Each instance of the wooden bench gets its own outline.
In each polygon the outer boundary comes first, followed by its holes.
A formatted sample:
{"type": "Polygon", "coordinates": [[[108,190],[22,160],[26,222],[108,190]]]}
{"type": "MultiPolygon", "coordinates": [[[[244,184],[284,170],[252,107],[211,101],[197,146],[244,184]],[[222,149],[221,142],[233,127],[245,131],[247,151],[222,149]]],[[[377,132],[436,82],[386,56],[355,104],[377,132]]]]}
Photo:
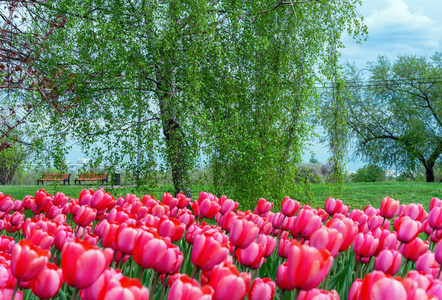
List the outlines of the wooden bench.
{"type": "Polygon", "coordinates": [[[44,181],[63,181],[64,186],[65,185],[67,181],[68,185],[70,185],[70,175],[72,174],[44,174],[43,177],[38,180],[37,181],[37,186],[41,181],[42,185],[44,185],[44,181]]]}
{"type": "Polygon", "coordinates": [[[104,183],[104,182],[108,183],[108,175],[107,173],[101,174],[90,173],[86,173],[84,174],[80,174],[79,178],[77,179],[75,179],[75,185],[76,185],[78,181],[79,185],[82,181],[101,181],[103,185],[104,183]]]}

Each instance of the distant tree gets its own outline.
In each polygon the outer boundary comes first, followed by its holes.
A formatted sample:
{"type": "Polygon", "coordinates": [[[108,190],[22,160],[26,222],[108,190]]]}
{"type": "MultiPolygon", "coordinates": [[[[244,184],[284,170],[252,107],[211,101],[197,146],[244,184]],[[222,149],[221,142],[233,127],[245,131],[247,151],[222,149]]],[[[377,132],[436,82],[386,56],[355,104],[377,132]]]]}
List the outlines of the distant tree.
{"type": "Polygon", "coordinates": [[[352,175],[352,181],[355,182],[380,182],[385,181],[386,177],[385,172],[380,166],[370,164],[363,167],[357,170],[357,173],[352,175]]]}
{"type": "Polygon", "coordinates": [[[368,79],[363,71],[357,69],[353,66],[348,67],[346,73],[346,85],[352,95],[347,98],[348,114],[347,120],[351,135],[356,143],[356,154],[372,164],[377,164],[387,167],[394,167],[398,170],[414,170],[420,165],[425,168],[426,181],[431,183],[435,180],[434,167],[441,160],[442,142],[442,53],[436,53],[429,58],[406,55],[399,56],[397,60],[392,63],[385,57],[379,57],[377,61],[368,64],[368,79]]]}
{"type": "Polygon", "coordinates": [[[13,178],[16,173],[20,168],[20,166],[26,158],[27,154],[23,146],[18,144],[13,147],[6,148],[0,151],[0,184],[5,185],[10,184],[13,178]]]}

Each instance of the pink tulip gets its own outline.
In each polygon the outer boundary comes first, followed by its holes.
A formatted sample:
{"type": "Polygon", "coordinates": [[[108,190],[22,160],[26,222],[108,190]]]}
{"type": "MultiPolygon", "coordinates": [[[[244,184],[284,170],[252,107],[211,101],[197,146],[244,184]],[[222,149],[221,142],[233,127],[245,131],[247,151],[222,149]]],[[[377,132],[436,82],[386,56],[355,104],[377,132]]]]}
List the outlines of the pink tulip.
{"type": "Polygon", "coordinates": [[[442,264],[442,242],[438,242],[435,249],[435,257],[436,261],[440,264],[442,264]]]}
{"type": "Polygon", "coordinates": [[[93,208],[85,205],[84,206],[80,206],[76,213],[74,218],[74,222],[78,225],[84,227],[90,225],[95,219],[97,215],[97,211],[93,208]]]}
{"type": "Polygon", "coordinates": [[[158,224],[158,232],[160,236],[164,237],[168,237],[170,238],[172,242],[180,240],[183,236],[186,229],[185,225],[176,219],[171,217],[163,217],[158,224]]]}
{"type": "Polygon", "coordinates": [[[420,221],[420,222],[424,221],[426,214],[425,210],[422,204],[411,203],[411,204],[406,205],[403,212],[405,216],[409,216],[412,219],[416,221],[420,221]]]}
{"type": "Polygon", "coordinates": [[[11,212],[14,206],[14,202],[13,198],[9,195],[4,195],[6,196],[1,195],[0,198],[0,210],[1,212],[5,212],[7,214],[11,212]]]}
{"type": "Polygon", "coordinates": [[[370,300],[393,299],[407,299],[407,293],[404,287],[400,281],[396,280],[391,277],[386,275],[382,272],[378,271],[373,271],[364,278],[360,290],[360,300],[370,300]]]}
{"type": "Polygon", "coordinates": [[[191,259],[192,263],[203,271],[208,271],[212,269],[215,265],[219,264],[225,260],[228,255],[229,251],[227,244],[222,244],[217,240],[211,234],[203,233],[204,234],[197,235],[194,239],[193,247],[191,255],[191,259]]]}
{"type": "Polygon", "coordinates": [[[32,282],[32,291],[37,297],[44,299],[53,298],[57,294],[60,289],[63,282],[62,271],[57,265],[51,263],[47,263],[46,267],[32,282]]]}
{"type": "Polygon", "coordinates": [[[440,264],[436,262],[435,256],[434,253],[429,250],[419,256],[416,262],[416,270],[432,276],[435,274],[434,278],[436,278],[440,268],[440,264]]]}
{"type": "Polygon", "coordinates": [[[263,198],[260,198],[254,211],[256,214],[260,214],[261,215],[265,214],[269,212],[273,205],[273,202],[270,202],[263,198]]]}
{"type": "Polygon", "coordinates": [[[113,253],[112,249],[106,248],[105,250],[92,246],[87,242],[79,240],[65,244],[62,251],[61,266],[62,268],[64,281],[69,285],[79,289],[83,289],[88,287],[93,284],[104,271],[112,259],[113,253]]]}
{"type": "Polygon", "coordinates": [[[144,268],[153,268],[167,253],[169,242],[162,238],[156,233],[154,233],[143,231],[145,232],[140,233],[135,244],[133,252],[133,258],[135,262],[139,265],[144,268]]]}
{"type": "Polygon", "coordinates": [[[140,300],[149,300],[149,290],[141,284],[139,280],[134,278],[125,277],[118,279],[112,278],[103,288],[100,293],[99,300],[127,299],[140,300]]]}
{"type": "Polygon", "coordinates": [[[332,198],[333,197],[329,197],[325,202],[324,204],[325,210],[328,214],[332,215],[338,212],[342,209],[343,205],[343,203],[341,200],[332,198]]]}
{"type": "Polygon", "coordinates": [[[238,248],[246,248],[255,240],[259,233],[259,228],[252,222],[241,218],[237,218],[233,223],[230,232],[230,241],[232,245],[238,248]]]}
{"type": "Polygon", "coordinates": [[[201,287],[198,281],[192,278],[187,275],[180,275],[177,279],[173,281],[172,285],[171,285],[168,297],[169,300],[194,300],[211,299],[214,292],[212,288],[208,285],[201,287]]]}
{"type": "Polygon", "coordinates": [[[38,276],[42,272],[46,265],[50,257],[50,252],[47,250],[43,250],[39,248],[34,245],[28,240],[20,240],[20,242],[15,245],[12,251],[11,258],[11,272],[18,280],[23,281],[28,281],[32,280],[38,276]]]}
{"type": "Polygon", "coordinates": [[[370,257],[374,255],[379,243],[379,239],[368,233],[366,234],[362,233],[358,233],[355,238],[353,242],[353,249],[356,255],[360,257],[364,257],[366,258],[370,257]]]}
{"type": "Polygon", "coordinates": [[[189,204],[191,199],[186,197],[184,193],[179,193],[176,195],[176,199],[178,200],[177,206],[179,209],[183,209],[184,208],[189,204]]]}
{"type": "Polygon", "coordinates": [[[252,269],[259,269],[264,261],[265,247],[265,245],[260,243],[252,242],[248,247],[241,249],[238,248],[235,252],[236,257],[239,263],[244,266],[248,267],[252,269]]]}
{"type": "Polygon", "coordinates": [[[382,199],[380,209],[380,215],[385,218],[389,219],[395,216],[399,209],[400,201],[394,199],[387,196],[382,199]]]}
{"type": "Polygon", "coordinates": [[[363,282],[362,279],[355,279],[357,280],[353,282],[349,290],[348,295],[348,300],[359,300],[360,298],[360,290],[363,282]]]}
{"type": "Polygon", "coordinates": [[[174,274],[178,272],[182,264],[183,260],[183,254],[180,250],[179,247],[173,244],[169,244],[166,253],[154,266],[154,270],[160,274],[167,274],[169,275],[174,274]]]}
{"type": "Polygon", "coordinates": [[[328,291],[322,290],[315,288],[308,291],[304,291],[304,290],[300,291],[300,292],[297,299],[300,300],[313,300],[317,299],[330,300],[338,300],[340,299],[338,294],[336,290],[328,291]]]}
{"type": "Polygon", "coordinates": [[[430,211],[435,207],[442,207],[442,200],[441,200],[437,198],[432,198],[430,202],[430,211]]]}
{"type": "Polygon", "coordinates": [[[355,237],[358,232],[358,228],[352,220],[348,218],[338,219],[340,218],[333,218],[326,222],[326,227],[333,228],[337,229],[343,236],[343,242],[339,250],[341,252],[346,251],[350,246],[352,244],[355,237]]]}
{"type": "Polygon", "coordinates": [[[116,249],[125,254],[132,254],[133,251],[138,237],[141,233],[141,229],[139,229],[132,225],[128,225],[125,223],[121,224],[115,234],[115,239],[116,249]]]}
{"type": "Polygon", "coordinates": [[[309,245],[318,249],[327,249],[331,253],[334,258],[336,258],[339,252],[339,249],[343,241],[343,237],[341,233],[336,229],[323,226],[314,232],[312,234],[310,238],[310,243],[309,245]]]}
{"type": "Polygon", "coordinates": [[[258,239],[257,237],[257,242],[265,245],[265,250],[264,257],[270,257],[272,253],[273,253],[276,246],[276,239],[273,237],[269,235],[263,234],[259,234],[258,239]]]}
{"type": "Polygon", "coordinates": [[[99,299],[100,293],[101,291],[107,284],[111,279],[119,280],[123,278],[123,276],[120,270],[116,270],[112,268],[108,268],[104,270],[104,271],[92,285],[87,288],[80,291],[80,298],[83,300],[92,300],[99,299]]]}
{"type": "Polygon", "coordinates": [[[394,227],[397,233],[397,237],[400,242],[404,243],[408,243],[416,238],[419,234],[421,230],[421,224],[417,221],[412,220],[412,219],[407,216],[402,216],[404,217],[396,218],[394,221],[394,227]]]}
{"type": "Polygon", "coordinates": [[[217,201],[216,198],[208,197],[207,197],[198,202],[199,206],[199,212],[201,217],[206,218],[212,218],[220,211],[221,207],[217,201]]]}
{"type": "Polygon", "coordinates": [[[287,261],[287,279],[291,286],[298,289],[309,290],[318,286],[331,269],[333,258],[329,251],[325,249],[319,249],[305,245],[294,244],[290,248],[287,261]]]}
{"type": "Polygon", "coordinates": [[[288,196],[284,198],[281,204],[281,211],[285,216],[290,217],[294,216],[301,206],[299,202],[295,200],[293,200],[289,197],[288,196]]]}
{"type": "Polygon", "coordinates": [[[322,227],[322,221],[321,217],[316,214],[313,209],[308,209],[302,208],[304,209],[299,210],[297,217],[294,224],[291,229],[290,232],[293,237],[301,237],[305,239],[310,239],[310,236],[313,232],[322,227]]]}
{"type": "Polygon", "coordinates": [[[381,229],[373,231],[373,236],[379,238],[379,244],[377,249],[376,252],[377,253],[381,252],[384,249],[394,249],[397,243],[397,237],[395,232],[391,232],[387,229],[381,229]]]}
{"type": "Polygon", "coordinates": [[[250,273],[238,272],[236,266],[229,264],[221,264],[214,267],[211,274],[209,281],[209,285],[214,289],[214,299],[221,300],[237,300],[244,298],[249,288],[251,279],[250,273]]]}
{"type": "Polygon", "coordinates": [[[374,269],[379,271],[383,271],[384,273],[389,274],[393,276],[397,273],[401,265],[402,260],[402,256],[401,253],[396,250],[386,249],[384,250],[383,250],[376,256],[374,265],[374,269]]]}
{"type": "Polygon", "coordinates": [[[420,255],[421,255],[427,251],[429,247],[429,243],[427,241],[423,241],[419,238],[415,239],[409,243],[405,244],[403,244],[400,250],[403,256],[407,259],[411,261],[417,261],[420,255]]]}
{"type": "Polygon", "coordinates": [[[430,210],[428,217],[428,223],[431,228],[438,230],[442,229],[442,207],[437,206],[430,210]]]}
{"type": "Polygon", "coordinates": [[[223,214],[228,213],[226,212],[234,211],[239,205],[239,203],[227,198],[227,197],[223,195],[219,199],[219,203],[221,207],[220,209],[220,213],[223,214]]]}
{"type": "Polygon", "coordinates": [[[275,293],[276,285],[274,281],[269,278],[265,278],[261,279],[262,278],[257,277],[253,282],[248,293],[248,299],[251,300],[269,300],[273,299],[275,293]]]}

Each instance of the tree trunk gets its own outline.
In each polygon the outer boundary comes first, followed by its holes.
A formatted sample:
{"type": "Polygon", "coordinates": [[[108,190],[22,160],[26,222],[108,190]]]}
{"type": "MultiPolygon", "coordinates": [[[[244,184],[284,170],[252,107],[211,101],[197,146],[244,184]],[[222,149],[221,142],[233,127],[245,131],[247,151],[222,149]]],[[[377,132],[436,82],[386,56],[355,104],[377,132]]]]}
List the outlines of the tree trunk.
{"type": "Polygon", "coordinates": [[[434,170],[433,166],[429,166],[425,165],[424,168],[425,166],[426,176],[426,182],[434,182],[435,179],[434,174],[434,170]]]}
{"type": "Polygon", "coordinates": [[[175,193],[183,192],[187,197],[191,197],[190,187],[188,181],[188,173],[186,163],[187,159],[186,154],[186,148],[184,132],[181,130],[179,122],[177,119],[177,111],[175,111],[173,103],[170,102],[170,96],[162,96],[160,100],[160,111],[162,122],[164,136],[165,134],[168,158],[172,173],[173,184],[175,189],[175,193]]]}

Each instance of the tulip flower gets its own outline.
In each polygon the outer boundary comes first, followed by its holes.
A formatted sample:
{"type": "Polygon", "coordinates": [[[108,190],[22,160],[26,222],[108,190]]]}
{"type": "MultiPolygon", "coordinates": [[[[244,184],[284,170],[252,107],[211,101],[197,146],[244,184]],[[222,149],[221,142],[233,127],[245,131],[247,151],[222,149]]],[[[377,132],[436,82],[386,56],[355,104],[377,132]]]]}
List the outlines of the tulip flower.
{"type": "Polygon", "coordinates": [[[313,209],[308,209],[302,208],[304,209],[299,210],[297,217],[290,231],[291,235],[294,237],[301,237],[305,239],[310,239],[310,235],[315,231],[323,226],[321,217],[316,214],[313,209]]]}
{"type": "Polygon", "coordinates": [[[285,216],[290,217],[294,216],[301,206],[299,202],[295,200],[293,200],[289,197],[288,196],[284,198],[281,204],[281,211],[285,216]]]}
{"type": "Polygon", "coordinates": [[[276,246],[276,239],[273,237],[269,235],[263,234],[259,234],[258,239],[257,237],[257,242],[265,245],[265,250],[264,257],[270,257],[274,250],[276,246]]]}
{"type": "Polygon", "coordinates": [[[238,248],[246,248],[255,240],[259,233],[259,228],[252,222],[241,218],[237,218],[232,225],[230,232],[230,241],[232,245],[238,248]]]}
{"type": "Polygon", "coordinates": [[[412,220],[412,219],[407,216],[402,216],[404,217],[396,218],[394,221],[394,226],[397,233],[397,239],[402,243],[408,243],[415,239],[419,234],[421,230],[421,224],[417,221],[412,220]]]}
{"type": "Polygon", "coordinates": [[[358,257],[363,257],[368,258],[374,255],[379,243],[379,239],[368,233],[366,234],[362,233],[358,233],[355,238],[353,242],[353,248],[354,252],[357,256],[358,257]]]}
{"type": "Polygon", "coordinates": [[[333,257],[329,251],[325,249],[319,249],[305,245],[294,244],[290,247],[287,262],[286,276],[288,281],[292,287],[305,290],[309,290],[318,286],[328,273],[332,267],[333,257]]]}
{"type": "Polygon", "coordinates": [[[428,217],[428,223],[431,228],[438,230],[442,229],[442,207],[437,206],[430,210],[428,217]]]}
{"type": "MultiPolygon", "coordinates": [[[[0,289],[0,299],[12,299],[13,293],[14,295],[14,290],[12,289],[0,289]]],[[[23,300],[23,292],[21,291],[16,291],[15,295],[13,300],[23,300]]]]}
{"type": "Polygon", "coordinates": [[[125,254],[132,254],[136,241],[138,237],[142,230],[137,228],[133,225],[129,225],[125,223],[124,223],[118,227],[118,229],[115,234],[115,241],[116,249],[125,254]]]}
{"type": "Polygon", "coordinates": [[[254,210],[254,213],[262,215],[268,213],[272,207],[273,206],[273,202],[270,202],[263,198],[260,198],[254,210]]]}
{"type": "Polygon", "coordinates": [[[263,259],[265,252],[265,245],[260,243],[252,242],[247,248],[239,249],[236,250],[235,253],[237,259],[240,264],[244,266],[248,267],[252,269],[256,269],[260,268],[265,259],[263,259]]]}
{"type": "Polygon", "coordinates": [[[104,211],[113,208],[116,202],[114,198],[109,194],[111,193],[105,192],[101,187],[100,189],[94,192],[91,198],[90,202],[90,206],[94,208],[98,211],[104,211]]]}
{"type": "Polygon", "coordinates": [[[80,206],[76,213],[74,218],[74,222],[78,225],[84,227],[90,225],[95,219],[97,215],[97,211],[93,208],[85,205],[81,206],[80,206]]]}
{"type": "Polygon", "coordinates": [[[225,260],[228,255],[229,251],[227,244],[222,244],[217,240],[211,234],[203,233],[204,234],[197,235],[194,239],[193,247],[191,255],[191,260],[193,264],[203,271],[208,271],[212,269],[215,265],[219,264],[225,260]]]}
{"type": "Polygon", "coordinates": [[[434,253],[429,250],[420,255],[416,261],[416,270],[430,275],[435,278],[437,277],[440,268],[440,264],[436,262],[435,256],[434,253]]]}
{"type": "Polygon", "coordinates": [[[412,219],[416,221],[420,221],[420,222],[424,221],[426,214],[425,210],[422,204],[411,203],[411,204],[406,205],[403,212],[405,216],[409,216],[412,219]]]}
{"type": "Polygon", "coordinates": [[[106,248],[105,250],[95,247],[84,241],[77,240],[74,242],[66,243],[62,250],[61,266],[62,268],[64,281],[69,285],[74,287],[77,289],[83,289],[91,286],[104,271],[112,259],[113,253],[112,249],[106,248]]]}
{"type": "Polygon", "coordinates": [[[277,270],[276,281],[276,285],[282,290],[287,291],[291,291],[295,289],[294,283],[288,280],[288,264],[287,262],[280,264],[277,270]]]}
{"type": "Polygon", "coordinates": [[[192,300],[207,299],[211,299],[213,292],[214,292],[211,286],[207,285],[201,287],[198,281],[192,278],[187,275],[182,275],[175,279],[170,288],[168,299],[171,300],[192,300]]]}
{"type": "Polygon", "coordinates": [[[60,289],[63,282],[62,270],[57,267],[57,265],[51,263],[47,263],[46,267],[32,282],[32,292],[37,296],[42,299],[54,298],[60,289]]]}
{"type": "Polygon", "coordinates": [[[144,268],[152,268],[166,255],[169,243],[166,239],[160,237],[157,233],[153,233],[145,231],[140,233],[135,244],[133,252],[133,258],[135,262],[139,265],[144,268]]]}
{"type": "Polygon", "coordinates": [[[385,218],[389,219],[395,216],[399,209],[400,201],[394,199],[387,196],[382,199],[380,209],[380,215],[385,218]]]}
{"type": "Polygon", "coordinates": [[[407,293],[404,287],[401,282],[386,275],[382,272],[378,271],[373,271],[364,278],[360,290],[360,300],[370,300],[393,299],[407,299],[407,293]]]}
{"type": "Polygon", "coordinates": [[[80,298],[83,300],[90,300],[99,299],[100,293],[101,291],[107,284],[111,279],[119,280],[123,278],[123,276],[121,272],[121,270],[116,270],[112,268],[107,268],[98,278],[92,285],[87,288],[80,291],[80,298]]]}
{"type": "Polygon", "coordinates": [[[274,281],[269,278],[265,278],[261,279],[262,278],[257,277],[253,282],[249,290],[248,295],[248,299],[251,300],[269,300],[273,299],[275,293],[276,285],[274,281]]]}
{"type": "Polygon", "coordinates": [[[169,244],[166,253],[154,266],[154,270],[160,274],[174,274],[178,272],[182,264],[183,260],[183,254],[180,250],[179,247],[173,244],[169,244]]]}
{"type": "Polygon", "coordinates": [[[149,300],[149,290],[141,284],[139,280],[137,279],[126,277],[119,279],[112,278],[103,288],[100,293],[99,299],[104,300],[122,299],[145,300],[149,300]]]}
{"type": "Polygon", "coordinates": [[[343,202],[341,200],[332,198],[333,197],[330,197],[325,201],[324,206],[325,210],[328,214],[332,215],[340,211],[343,206],[343,202]]]}
{"type": "Polygon", "coordinates": [[[379,271],[383,271],[384,273],[389,274],[393,276],[397,273],[401,265],[402,260],[402,256],[400,252],[396,250],[388,249],[384,249],[376,256],[374,265],[374,269],[379,271]]]}
{"type": "Polygon", "coordinates": [[[24,214],[23,214],[19,212],[14,212],[11,216],[11,217],[10,221],[11,225],[16,226],[21,225],[19,224],[23,223],[24,218],[24,214]]]}
{"type": "Polygon", "coordinates": [[[318,249],[323,249],[323,248],[327,249],[331,253],[334,258],[336,258],[339,252],[339,248],[341,247],[343,241],[343,237],[341,233],[336,229],[323,226],[311,234],[310,241],[309,245],[314,247],[318,249]]]}
{"type": "Polygon", "coordinates": [[[224,195],[219,198],[219,203],[221,207],[220,209],[220,213],[223,214],[228,213],[226,212],[234,211],[239,205],[239,203],[230,199],[229,199],[224,195]]]}
{"type": "Polygon", "coordinates": [[[361,279],[355,279],[357,280],[353,282],[349,290],[348,295],[348,300],[359,300],[360,298],[360,289],[363,282],[363,280],[361,279]]]}
{"type": "Polygon", "coordinates": [[[212,195],[214,197],[207,197],[200,200],[202,201],[198,201],[199,209],[199,216],[205,218],[212,218],[220,211],[221,207],[218,202],[216,198],[212,195]]]}
{"type": "Polygon", "coordinates": [[[230,300],[243,299],[245,296],[249,288],[251,279],[251,275],[249,273],[239,272],[235,266],[231,264],[221,264],[214,267],[211,274],[209,281],[209,285],[214,289],[214,299],[221,300],[230,300]]]}
{"type": "Polygon", "coordinates": [[[186,229],[185,225],[176,219],[172,217],[167,217],[163,216],[158,224],[158,232],[160,236],[164,237],[168,237],[170,238],[172,242],[180,240],[183,236],[186,229]]]}
{"type": "Polygon", "coordinates": [[[326,291],[315,288],[308,291],[300,291],[300,292],[297,299],[300,300],[312,300],[316,299],[333,300],[338,300],[340,299],[338,294],[336,290],[328,291],[326,291]]]}
{"type": "Polygon", "coordinates": [[[11,212],[14,206],[14,202],[13,198],[9,195],[4,195],[6,196],[1,195],[3,196],[0,196],[0,210],[1,212],[5,212],[7,214],[11,212]]]}
{"type": "Polygon", "coordinates": [[[278,249],[278,255],[281,257],[286,259],[288,256],[290,248],[292,245],[294,243],[299,245],[299,243],[297,240],[285,238],[281,238],[279,242],[278,249]]]}
{"type": "Polygon", "coordinates": [[[44,269],[50,257],[50,252],[47,250],[43,250],[34,245],[28,240],[22,240],[17,244],[16,243],[12,251],[11,258],[11,271],[14,276],[21,281],[28,281],[32,280],[38,276],[44,269]]]}
{"type": "Polygon", "coordinates": [[[397,237],[395,232],[391,232],[387,229],[381,229],[373,231],[373,236],[379,238],[379,244],[376,253],[378,253],[384,249],[394,249],[396,245],[397,241],[397,237]]]}

